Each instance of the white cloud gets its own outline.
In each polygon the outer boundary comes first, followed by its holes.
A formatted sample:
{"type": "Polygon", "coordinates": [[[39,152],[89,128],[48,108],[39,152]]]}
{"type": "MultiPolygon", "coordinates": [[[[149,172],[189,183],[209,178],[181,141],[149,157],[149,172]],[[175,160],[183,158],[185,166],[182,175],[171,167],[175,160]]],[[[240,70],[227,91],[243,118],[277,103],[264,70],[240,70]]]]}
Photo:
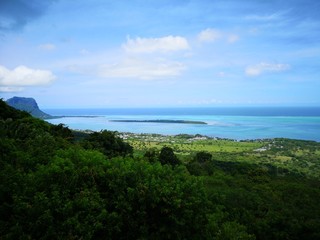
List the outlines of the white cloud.
{"type": "Polygon", "coordinates": [[[185,68],[184,64],[177,62],[173,62],[163,59],[151,60],[143,59],[145,60],[139,59],[126,59],[119,63],[111,65],[103,65],[99,67],[98,71],[98,75],[105,78],[132,78],[148,80],[152,79],[156,79],[166,77],[172,77],[180,75],[185,68]]]}
{"type": "Polygon", "coordinates": [[[122,46],[125,51],[129,53],[144,53],[165,52],[169,52],[189,49],[189,45],[187,40],[185,38],[178,36],[165,36],[167,37],[157,38],[142,38],[138,37],[134,39],[128,38],[126,43],[122,46]]]}
{"type": "Polygon", "coordinates": [[[212,42],[217,40],[221,38],[223,34],[219,31],[214,29],[208,28],[202,31],[198,34],[198,40],[201,42],[212,42]]]}
{"type": "Polygon", "coordinates": [[[25,66],[19,66],[12,70],[10,70],[5,67],[0,65],[0,83],[1,91],[16,91],[20,90],[20,91],[26,86],[30,86],[43,85],[51,83],[56,77],[55,76],[52,72],[45,70],[32,69],[25,66]]]}
{"type": "Polygon", "coordinates": [[[45,44],[39,45],[39,47],[41,50],[50,51],[55,49],[56,47],[54,44],[49,43],[45,44]]]}
{"type": "Polygon", "coordinates": [[[248,66],[245,71],[246,75],[251,76],[256,76],[260,75],[264,73],[280,72],[290,69],[290,65],[288,64],[277,64],[267,63],[261,62],[263,63],[255,64],[257,65],[248,66]]]}
{"type": "Polygon", "coordinates": [[[188,42],[185,38],[177,36],[165,36],[167,37],[155,38],[137,38],[133,39],[127,38],[127,41],[123,43],[121,49],[115,51],[95,53],[91,53],[89,54],[85,51],[83,55],[79,58],[66,61],[62,63],[63,67],[69,71],[91,76],[93,76],[108,79],[125,79],[146,80],[170,78],[181,75],[187,67],[183,62],[188,56],[188,51],[182,51],[190,49],[188,42]],[[171,54],[163,54],[168,52],[171,54]]]}
{"type": "Polygon", "coordinates": [[[229,43],[233,43],[239,40],[240,37],[238,35],[234,34],[230,34],[227,38],[227,40],[229,43]]]}
{"type": "Polygon", "coordinates": [[[121,45],[121,49],[117,49],[112,51],[100,52],[90,52],[90,54],[84,49],[82,56],[72,59],[61,61],[58,64],[68,71],[95,77],[108,79],[111,81],[122,79],[147,80],[172,78],[173,77],[180,76],[187,68],[186,64],[184,64],[186,58],[190,57],[189,46],[188,42],[185,38],[178,36],[167,36],[159,38],[137,38],[133,39],[129,38],[121,45]]]}
{"type": "Polygon", "coordinates": [[[199,33],[197,39],[198,37],[198,41],[203,42],[214,42],[220,40],[221,40],[225,41],[229,43],[233,43],[239,40],[240,38],[238,35],[234,34],[229,34],[219,30],[210,28],[207,28],[199,33]]]}
{"type": "Polygon", "coordinates": [[[290,11],[288,10],[286,11],[280,11],[272,14],[258,15],[248,15],[244,18],[247,20],[259,21],[263,22],[268,21],[275,21],[280,19],[286,14],[290,11]]]}

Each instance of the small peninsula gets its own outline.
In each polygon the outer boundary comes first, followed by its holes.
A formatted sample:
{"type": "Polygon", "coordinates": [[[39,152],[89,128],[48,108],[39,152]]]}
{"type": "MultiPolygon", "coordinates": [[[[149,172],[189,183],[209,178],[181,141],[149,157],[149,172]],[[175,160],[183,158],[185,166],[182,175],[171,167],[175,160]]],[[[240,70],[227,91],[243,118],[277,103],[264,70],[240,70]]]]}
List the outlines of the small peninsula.
{"type": "Polygon", "coordinates": [[[157,120],[110,120],[110,122],[124,122],[131,123],[129,122],[136,123],[170,123],[187,124],[198,124],[207,125],[207,123],[202,121],[198,121],[184,120],[172,120],[161,119],[157,120]]]}

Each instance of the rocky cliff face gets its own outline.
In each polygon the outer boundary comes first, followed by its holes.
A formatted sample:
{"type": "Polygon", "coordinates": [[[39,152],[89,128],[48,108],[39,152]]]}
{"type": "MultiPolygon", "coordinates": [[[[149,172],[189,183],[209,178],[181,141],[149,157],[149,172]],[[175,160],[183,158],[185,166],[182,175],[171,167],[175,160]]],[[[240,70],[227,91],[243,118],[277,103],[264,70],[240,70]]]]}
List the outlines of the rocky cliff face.
{"type": "Polygon", "coordinates": [[[37,102],[32,98],[18,97],[15,97],[11,98],[6,101],[8,105],[17,109],[28,112],[29,113],[33,116],[39,118],[44,119],[51,118],[52,116],[48,114],[45,113],[39,109],[37,102]]]}

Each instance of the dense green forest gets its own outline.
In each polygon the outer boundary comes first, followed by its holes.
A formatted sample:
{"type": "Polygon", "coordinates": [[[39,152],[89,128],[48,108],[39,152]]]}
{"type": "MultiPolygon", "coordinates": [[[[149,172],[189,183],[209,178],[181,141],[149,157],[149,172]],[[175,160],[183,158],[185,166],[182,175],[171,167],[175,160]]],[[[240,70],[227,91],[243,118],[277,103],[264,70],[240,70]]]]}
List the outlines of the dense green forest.
{"type": "MultiPolygon", "coordinates": [[[[263,153],[246,154],[237,150],[240,145],[247,151],[251,147],[261,147],[261,143],[239,143],[234,151],[221,151],[214,154],[206,150],[205,146],[197,146],[198,152],[191,148],[185,153],[185,145],[164,144],[159,147],[137,147],[137,142],[123,140],[116,132],[104,131],[91,133],[75,132],[62,125],[52,125],[42,120],[31,117],[28,113],[13,109],[0,99],[0,239],[247,239],[320,239],[320,183],[318,173],[319,159],[319,143],[280,139],[272,141],[282,143],[272,145],[263,153]],[[271,161],[272,156],[282,162],[285,154],[289,154],[295,165],[278,165],[271,161]],[[300,167],[299,161],[311,164],[300,167]],[[308,168],[313,174],[306,174],[308,168]]],[[[222,141],[218,143],[232,148],[232,142],[222,141]]]]}

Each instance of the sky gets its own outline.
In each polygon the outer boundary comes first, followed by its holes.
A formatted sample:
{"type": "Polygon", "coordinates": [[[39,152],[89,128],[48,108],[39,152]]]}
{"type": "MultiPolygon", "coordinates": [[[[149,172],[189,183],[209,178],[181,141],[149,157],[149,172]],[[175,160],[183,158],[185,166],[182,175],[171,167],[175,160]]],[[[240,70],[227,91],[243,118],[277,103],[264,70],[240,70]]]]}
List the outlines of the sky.
{"type": "Polygon", "coordinates": [[[320,1],[316,0],[124,0],[45,0],[0,0],[0,98],[6,99],[16,96],[35,98],[41,108],[107,108],[130,107],[205,107],[228,106],[320,106],[320,1]]]}

